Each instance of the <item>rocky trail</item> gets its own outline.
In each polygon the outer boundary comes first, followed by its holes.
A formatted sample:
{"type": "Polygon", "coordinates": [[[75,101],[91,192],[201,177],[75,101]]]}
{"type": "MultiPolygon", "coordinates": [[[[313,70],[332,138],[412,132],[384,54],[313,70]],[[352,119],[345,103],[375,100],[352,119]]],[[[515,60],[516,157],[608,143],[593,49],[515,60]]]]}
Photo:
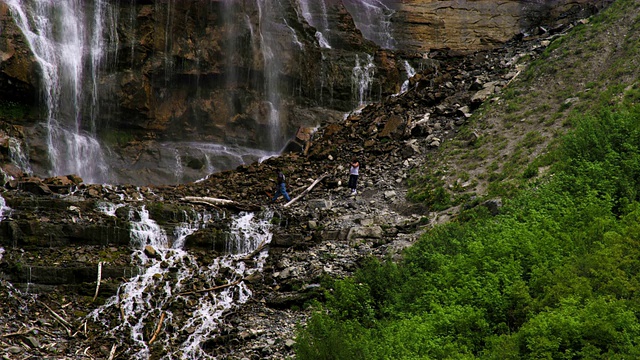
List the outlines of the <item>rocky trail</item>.
{"type": "MultiPolygon", "coordinates": [[[[401,250],[414,243],[425,229],[455,217],[456,208],[440,213],[406,200],[407,180],[438,153],[438,148],[459,135],[474,110],[512,81],[522,70],[524,58],[533,59],[543,50],[548,33],[536,38],[515,40],[498,49],[460,57],[434,50],[423,62],[424,67],[410,81],[408,91],[367,106],[346,116],[343,121],[325,124],[314,131],[302,128],[295,142],[298,151],[211,175],[202,181],[174,186],[145,187],[88,185],[73,176],[46,179],[18,177],[8,182],[2,195],[6,203],[0,230],[11,243],[0,244],[0,355],[5,359],[80,359],[85,358],[128,359],[134,343],[125,337],[118,338],[86,317],[96,306],[115,293],[128,274],[134,275],[125,209],[144,204],[154,213],[174,217],[186,208],[199,212],[234,213],[245,210],[270,210],[273,235],[262,271],[244,279],[253,294],[246,303],[225,313],[215,336],[203,344],[204,351],[217,359],[281,359],[294,357],[295,327],[306,320],[308,301],[322,297],[321,277],[341,278],[352,274],[362,259],[369,256],[384,258],[401,256],[401,250]],[[282,197],[274,205],[268,200],[274,189],[275,169],[280,169],[287,175],[289,195],[294,199],[323,175],[323,180],[299,200],[285,207],[282,197]],[[348,162],[354,155],[362,164],[357,196],[348,196],[348,162]],[[43,280],[39,285],[33,280],[46,274],[69,278],[68,283],[55,285],[43,280]],[[186,201],[187,197],[225,199],[233,203],[216,205],[186,201]],[[100,295],[95,302],[96,268],[104,262],[100,295]],[[100,204],[116,204],[113,216],[105,216],[100,204]],[[24,279],[25,265],[29,266],[29,279],[24,279]]],[[[188,235],[185,245],[201,265],[210,263],[218,252],[210,249],[210,238],[215,236],[216,226],[188,235]]],[[[159,336],[172,330],[167,327],[156,327],[161,315],[154,313],[155,319],[145,333],[159,336]]],[[[150,346],[151,358],[160,358],[164,352],[160,341],[150,346]]],[[[188,307],[176,312],[175,322],[187,321],[189,314],[188,307]]],[[[482,192],[470,186],[468,193],[482,192]]],[[[199,301],[197,293],[189,301],[199,301]]]]}

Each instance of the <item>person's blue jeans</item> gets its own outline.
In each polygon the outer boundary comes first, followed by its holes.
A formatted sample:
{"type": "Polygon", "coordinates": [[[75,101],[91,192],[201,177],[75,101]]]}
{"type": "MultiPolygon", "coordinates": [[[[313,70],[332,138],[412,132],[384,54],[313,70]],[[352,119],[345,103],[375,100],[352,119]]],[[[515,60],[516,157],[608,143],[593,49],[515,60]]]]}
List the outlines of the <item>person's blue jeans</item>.
{"type": "Polygon", "coordinates": [[[286,190],[286,188],[285,183],[280,183],[282,184],[279,184],[276,190],[276,192],[272,200],[272,202],[275,202],[277,198],[281,195],[282,195],[288,203],[290,200],[290,198],[286,190]]]}

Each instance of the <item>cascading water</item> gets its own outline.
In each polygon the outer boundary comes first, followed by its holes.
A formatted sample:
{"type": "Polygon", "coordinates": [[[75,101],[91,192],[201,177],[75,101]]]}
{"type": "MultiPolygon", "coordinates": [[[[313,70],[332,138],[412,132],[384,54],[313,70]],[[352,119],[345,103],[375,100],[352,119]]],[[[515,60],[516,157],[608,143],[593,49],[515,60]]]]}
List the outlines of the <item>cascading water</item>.
{"type": "Polygon", "coordinates": [[[405,60],[404,63],[405,70],[407,75],[407,79],[402,84],[400,93],[403,93],[409,90],[409,85],[410,81],[409,81],[412,77],[416,75],[416,72],[414,68],[410,65],[408,61],[405,60]]]}
{"type": "Polygon", "coordinates": [[[269,137],[268,141],[270,150],[279,150],[284,143],[283,134],[280,121],[280,111],[281,99],[279,87],[279,75],[282,65],[276,49],[277,49],[276,43],[277,35],[282,30],[278,29],[278,16],[283,13],[279,0],[256,0],[258,12],[259,46],[264,63],[263,70],[264,92],[266,100],[260,116],[267,116],[269,127],[269,137]]]}
{"type": "Polygon", "coordinates": [[[11,209],[10,207],[6,206],[6,201],[1,195],[0,198],[0,221],[2,221],[10,215],[11,209]]]}
{"type": "Polygon", "coordinates": [[[302,17],[306,20],[309,25],[313,26],[317,30],[315,35],[320,47],[330,49],[331,47],[327,37],[330,30],[328,20],[326,3],[325,0],[315,0],[310,2],[309,0],[299,0],[298,3],[302,17]]]}
{"type": "Polygon", "coordinates": [[[47,110],[46,121],[48,132],[48,146],[52,175],[69,174],[78,174],[87,182],[106,182],[109,176],[103,150],[95,137],[95,117],[97,113],[98,93],[98,73],[105,49],[113,39],[103,37],[105,22],[114,21],[114,17],[104,16],[110,6],[106,0],[96,0],[91,4],[70,0],[5,0],[9,7],[18,26],[23,33],[41,69],[43,99],[47,110]],[[84,86],[85,81],[90,83],[88,94],[84,86]],[[88,120],[85,125],[82,120],[88,120]],[[86,106],[89,110],[84,112],[86,106]]]}
{"type": "Polygon", "coordinates": [[[162,168],[167,171],[167,179],[171,178],[174,183],[196,181],[205,177],[201,173],[209,174],[216,172],[234,168],[243,164],[259,162],[279,154],[277,151],[270,151],[243,147],[235,145],[227,145],[211,143],[197,142],[187,142],[171,143],[161,143],[158,149],[160,155],[164,160],[161,164],[162,168]]]}
{"type": "Polygon", "coordinates": [[[356,26],[362,33],[364,37],[374,42],[380,47],[388,49],[395,49],[396,45],[396,41],[392,34],[392,25],[391,18],[395,12],[392,8],[392,4],[398,0],[342,0],[345,6],[353,17],[356,26]]]}
{"type": "Polygon", "coordinates": [[[373,83],[375,71],[375,65],[373,62],[373,56],[367,54],[367,63],[361,63],[358,55],[356,55],[355,61],[355,65],[352,71],[352,82],[353,92],[356,98],[357,106],[360,107],[366,104],[368,98],[370,98],[370,94],[371,86],[373,83]]]}
{"type": "MultiPolygon", "coordinates": [[[[330,27],[335,16],[333,2],[326,0],[310,1],[256,0],[248,2],[229,0],[214,2],[202,11],[219,11],[215,15],[223,35],[220,41],[223,69],[212,70],[208,65],[216,65],[207,46],[190,54],[183,43],[184,21],[190,20],[190,14],[183,20],[181,11],[190,8],[177,0],[153,0],[144,5],[134,0],[114,2],[109,0],[5,0],[15,21],[22,31],[41,70],[42,97],[46,112],[48,153],[51,164],[46,175],[79,174],[87,183],[102,183],[132,181],[138,168],[126,168],[131,163],[152,171],[141,183],[172,183],[176,181],[192,181],[207,175],[202,166],[199,173],[185,168],[185,175],[181,177],[165,167],[168,158],[164,156],[140,160],[107,156],[108,148],[98,141],[97,133],[113,135],[106,123],[120,114],[110,111],[119,107],[122,112],[146,111],[148,104],[132,104],[120,97],[118,81],[123,75],[131,88],[144,84],[148,64],[153,70],[148,77],[151,87],[140,91],[135,96],[155,96],[145,116],[161,113],[168,116],[169,128],[177,125],[173,122],[184,121],[192,125],[189,130],[203,128],[202,139],[220,139],[226,143],[216,145],[241,145],[250,152],[245,158],[261,157],[262,153],[251,156],[252,150],[278,153],[286,145],[291,125],[296,126],[288,110],[299,105],[297,95],[308,96],[315,91],[302,88],[309,84],[320,92],[313,100],[322,105],[344,104],[333,99],[335,64],[331,42],[336,30],[330,27]],[[254,121],[260,129],[246,136],[235,129],[222,136],[205,132],[215,128],[206,116],[212,105],[209,93],[222,90],[229,95],[229,104],[220,107],[228,112],[230,122],[254,121]],[[320,75],[304,74],[307,78],[297,78],[298,74],[290,71],[305,62],[292,63],[300,57],[297,52],[306,50],[308,38],[300,26],[304,21],[316,29],[317,44],[323,49],[320,75]],[[177,116],[155,109],[165,99],[175,101],[174,91],[182,92],[185,79],[193,82],[187,96],[188,110],[177,116]],[[155,41],[140,39],[142,22],[150,20],[155,41]],[[117,67],[114,62],[120,45],[122,53],[117,67]],[[217,75],[225,80],[219,85],[217,75]]],[[[389,27],[393,0],[345,0],[345,5],[364,34],[383,46],[394,47],[389,27]]],[[[369,99],[374,66],[357,63],[353,71],[354,105],[361,106],[369,99]]],[[[225,169],[226,158],[218,165],[215,154],[206,154],[216,169],[225,169]]],[[[183,139],[174,139],[182,150],[199,143],[183,139]]],[[[159,134],[158,139],[167,139],[167,134],[159,134]]]]}
{"type": "Polygon", "coordinates": [[[26,174],[33,174],[29,163],[28,155],[23,148],[22,142],[15,138],[11,137],[9,139],[9,154],[12,164],[19,168],[20,170],[26,174]]]}
{"type": "Polygon", "coordinates": [[[183,250],[184,242],[187,236],[204,227],[209,221],[211,214],[201,214],[196,221],[176,225],[171,236],[149,217],[149,213],[144,208],[130,215],[133,219],[131,231],[132,244],[136,249],[132,259],[144,269],[138,275],[119,288],[117,295],[108,300],[106,304],[90,314],[89,318],[110,328],[110,333],[119,338],[127,337],[131,340],[122,340],[127,344],[134,343],[126,355],[138,359],[146,359],[150,357],[152,339],[157,340],[166,352],[163,359],[214,359],[204,349],[205,342],[215,337],[222,316],[235,307],[247,301],[251,295],[249,288],[244,284],[243,279],[254,272],[261,270],[266,254],[261,253],[256,261],[245,264],[243,257],[271,241],[269,220],[272,214],[264,214],[260,220],[252,213],[240,213],[233,221],[228,243],[231,254],[213,260],[210,264],[199,263],[199,259],[183,250]],[[145,250],[145,246],[155,249],[155,255],[151,256],[145,250]],[[166,329],[155,336],[148,329],[166,329]],[[214,290],[221,282],[225,284],[214,290]]]}

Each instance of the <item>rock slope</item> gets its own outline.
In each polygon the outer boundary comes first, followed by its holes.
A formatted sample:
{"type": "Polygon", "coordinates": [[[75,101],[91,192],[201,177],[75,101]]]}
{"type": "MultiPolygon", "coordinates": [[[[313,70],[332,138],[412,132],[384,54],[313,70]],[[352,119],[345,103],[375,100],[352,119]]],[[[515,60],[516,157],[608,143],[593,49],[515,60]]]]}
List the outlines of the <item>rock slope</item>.
{"type": "MultiPolygon", "coordinates": [[[[124,279],[138,271],[131,265],[127,208],[146,204],[154,216],[172,221],[191,212],[211,211],[234,212],[249,210],[268,209],[274,213],[273,226],[274,235],[263,271],[245,281],[254,293],[247,303],[224,316],[217,335],[203,345],[207,353],[220,359],[280,359],[294,356],[293,349],[295,325],[305,323],[307,301],[322,297],[320,279],[324,276],[340,278],[351,274],[365,256],[398,257],[404,247],[411,245],[425,228],[454,216],[456,211],[436,212],[420,204],[408,203],[405,197],[407,179],[446,143],[457,138],[474,109],[509,83],[518,74],[523,58],[534,59],[543,48],[544,38],[514,41],[506,47],[465,56],[453,56],[445,52],[433,52],[423,61],[423,69],[410,82],[408,91],[366,106],[338,121],[325,124],[310,135],[302,130],[297,138],[300,150],[212,175],[202,181],[174,186],[143,187],[86,185],[73,176],[44,179],[20,177],[8,182],[3,196],[9,209],[0,225],[2,236],[0,266],[2,281],[0,296],[8,310],[0,315],[0,348],[6,357],[79,358],[85,356],[101,358],[127,358],[134,343],[125,336],[119,338],[107,334],[102,326],[87,319],[86,314],[113,294],[124,279]],[[288,186],[292,199],[301,194],[318,178],[324,179],[292,205],[285,206],[281,199],[275,204],[270,203],[275,169],[281,169],[289,178],[288,186]],[[348,161],[355,155],[362,164],[358,196],[350,197],[345,186],[348,176],[348,161]],[[233,206],[225,208],[184,201],[185,197],[226,199],[234,202],[233,206]],[[102,289],[96,303],[91,298],[94,294],[97,264],[104,262],[102,289]],[[122,206],[109,218],[97,209],[105,202],[122,206]],[[25,289],[40,295],[25,294],[25,289]]],[[[215,229],[225,229],[223,220],[213,228],[196,232],[186,238],[186,247],[205,264],[215,256],[215,229]],[[209,249],[213,237],[214,251],[209,249]]],[[[159,341],[152,349],[155,357],[164,353],[159,341]]],[[[183,311],[175,321],[186,321],[189,311],[183,311]]]]}

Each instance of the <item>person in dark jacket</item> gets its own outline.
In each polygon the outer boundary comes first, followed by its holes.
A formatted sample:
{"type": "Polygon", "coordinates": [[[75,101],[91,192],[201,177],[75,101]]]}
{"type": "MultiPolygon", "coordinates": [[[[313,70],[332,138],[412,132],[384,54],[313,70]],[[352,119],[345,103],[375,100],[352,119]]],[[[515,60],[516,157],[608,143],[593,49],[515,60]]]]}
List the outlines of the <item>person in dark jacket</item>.
{"type": "Polygon", "coordinates": [[[290,200],[290,198],[286,190],[286,182],[285,175],[278,169],[276,169],[275,172],[277,174],[276,187],[276,191],[274,196],[271,201],[271,202],[275,202],[280,195],[282,195],[288,203],[290,200]]]}

